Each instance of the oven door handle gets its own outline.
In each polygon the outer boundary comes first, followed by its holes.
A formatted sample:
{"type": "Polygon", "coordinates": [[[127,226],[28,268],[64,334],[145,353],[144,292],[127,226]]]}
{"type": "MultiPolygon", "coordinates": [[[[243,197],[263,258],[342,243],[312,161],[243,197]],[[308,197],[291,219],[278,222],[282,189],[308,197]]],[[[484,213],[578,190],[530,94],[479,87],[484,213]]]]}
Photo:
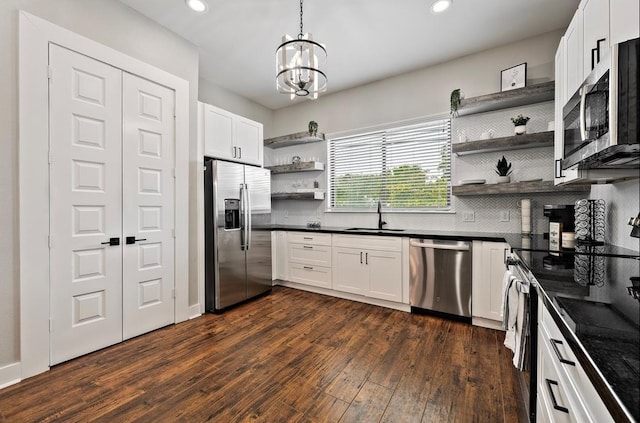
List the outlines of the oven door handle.
{"type": "Polygon", "coordinates": [[[588,136],[586,128],[586,98],[589,86],[585,85],[586,86],[581,87],[580,110],[580,136],[582,142],[586,141],[588,136]]]}

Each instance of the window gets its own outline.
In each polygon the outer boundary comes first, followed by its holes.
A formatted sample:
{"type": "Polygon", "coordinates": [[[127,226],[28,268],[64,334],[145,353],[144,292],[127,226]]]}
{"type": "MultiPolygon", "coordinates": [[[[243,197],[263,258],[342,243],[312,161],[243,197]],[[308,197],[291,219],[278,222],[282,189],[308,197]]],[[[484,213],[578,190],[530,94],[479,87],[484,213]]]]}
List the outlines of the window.
{"type": "Polygon", "coordinates": [[[336,211],[358,210],[375,208],[379,200],[387,210],[449,210],[451,202],[450,166],[451,162],[450,119],[445,119],[387,130],[365,133],[328,140],[330,209],[336,211]]]}

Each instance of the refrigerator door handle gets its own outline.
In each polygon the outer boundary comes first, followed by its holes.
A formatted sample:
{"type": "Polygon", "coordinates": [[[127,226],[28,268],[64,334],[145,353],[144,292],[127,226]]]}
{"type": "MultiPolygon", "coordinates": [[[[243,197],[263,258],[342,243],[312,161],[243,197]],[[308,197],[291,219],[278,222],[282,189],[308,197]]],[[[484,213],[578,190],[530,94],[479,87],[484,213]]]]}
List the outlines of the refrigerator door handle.
{"type": "Polygon", "coordinates": [[[246,231],[247,229],[246,246],[246,250],[250,249],[251,242],[252,224],[252,213],[251,194],[249,188],[247,184],[245,184],[245,190],[247,201],[246,206],[247,220],[246,231]]]}
{"type": "Polygon", "coordinates": [[[245,185],[243,182],[240,186],[240,215],[241,213],[240,221],[240,229],[241,234],[240,247],[243,252],[246,248],[247,240],[247,235],[246,231],[247,225],[247,213],[246,194],[245,185]]]}

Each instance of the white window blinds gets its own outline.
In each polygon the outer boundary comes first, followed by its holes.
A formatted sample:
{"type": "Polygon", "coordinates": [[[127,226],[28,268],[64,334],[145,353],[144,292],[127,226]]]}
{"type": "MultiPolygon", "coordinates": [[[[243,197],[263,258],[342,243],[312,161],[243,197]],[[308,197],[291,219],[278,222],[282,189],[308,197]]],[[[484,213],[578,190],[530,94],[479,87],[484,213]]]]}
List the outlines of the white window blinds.
{"type": "Polygon", "coordinates": [[[449,210],[451,201],[450,165],[451,161],[450,132],[450,119],[445,119],[410,126],[332,139],[328,140],[330,206],[332,210],[354,210],[375,208],[379,200],[386,210],[449,210]]]}

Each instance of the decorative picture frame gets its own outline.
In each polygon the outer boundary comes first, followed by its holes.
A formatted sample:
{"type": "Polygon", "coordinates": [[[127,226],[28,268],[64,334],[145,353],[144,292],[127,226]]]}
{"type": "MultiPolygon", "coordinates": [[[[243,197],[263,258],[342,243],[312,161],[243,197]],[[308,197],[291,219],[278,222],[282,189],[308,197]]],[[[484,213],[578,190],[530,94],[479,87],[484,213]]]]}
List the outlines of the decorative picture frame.
{"type": "Polygon", "coordinates": [[[501,92],[525,87],[526,85],[527,62],[511,67],[501,71],[501,92]]]}

